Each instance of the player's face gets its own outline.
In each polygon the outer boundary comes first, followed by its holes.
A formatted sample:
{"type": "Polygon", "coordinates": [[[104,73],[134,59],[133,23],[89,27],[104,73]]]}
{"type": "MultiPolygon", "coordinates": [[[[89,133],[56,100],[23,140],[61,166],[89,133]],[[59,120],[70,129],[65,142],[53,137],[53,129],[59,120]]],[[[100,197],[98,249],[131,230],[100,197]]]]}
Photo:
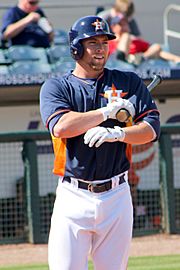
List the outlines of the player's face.
{"type": "Polygon", "coordinates": [[[82,58],[82,62],[84,62],[86,66],[87,70],[88,68],[90,72],[92,70],[99,72],[102,72],[106,63],[107,59],[108,59],[109,49],[108,39],[106,35],[101,35],[103,36],[97,36],[93,37],[83,40],[82,44],[84,49],[84,53],[82,58]]]}
{"type": "Polygon", "coordinates": [[[33,12],[37,10],[38,6],[40,1],[38,0],[24,0],[23,4],[27,12],[33,12]]]}

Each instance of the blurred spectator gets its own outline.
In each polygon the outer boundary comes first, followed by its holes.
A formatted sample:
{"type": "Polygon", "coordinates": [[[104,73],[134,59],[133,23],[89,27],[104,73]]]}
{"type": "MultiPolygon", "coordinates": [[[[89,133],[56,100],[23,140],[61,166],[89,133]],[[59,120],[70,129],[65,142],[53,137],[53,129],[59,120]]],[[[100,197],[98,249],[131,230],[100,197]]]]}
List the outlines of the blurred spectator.
{"type": "Polygon", "coordinates": [[[114,17],[113,16],[110,23],[111,31],[116,35],[116,39],[112,42],[110,40],[109,45],[109,50],[110,54],[115,53],[116,53],[117,59],[124,61],[126,61],[129,54],[129,49],[131,41],[131,36],[129,32],[130,32],[128,22],[126,18],[123,14],[119,14],[118,16],[114,17]]]}
{"type": "Polygon", "coordinates": [[[117,58],[128,62],[136,65],[140,64],[140,62],[147,59],[156,58],[160,58],[168,61],[172,61],[176,63],[180,63],[180,56],[171,53],[163,50],[160,44],[151,44],[141,38],[130,35],[128,28],[128,23],[126,18],[123,14],[119,14],[119,16],[113,17],[111,20],[111,28],[112,32],[116,35],[116,39],[109,42],[110,44],[110,53],[117,53],[117,58]]]}
{"type": "Polygon", "coordinates": [[[8,46],[15,45],[29,45],[35,47],[50,47],[51,43],[53,40],[53,29],[51,25],[48,21],[44,13],[40,7],[39,9],[39,2],[41,1],[35,0],[19,0],[17,5],[11,8],[4,14],[2,24],[2,39],[8,42],[8,46]]]}
{"type": "Polygon", "coordinates": [[[111,9],[105,10],[101,12],[98,13],[98,17],[99,16],[103,18],[110,24],[112,18],[118,16],[119,14],[123,14],[127,20],[129,25],[129,33],[135,36],[140,36],[141,34],[137,23],[134,17],[135,9],[133,1],[127,0],[115,0],[115,2],[111,9]]]}

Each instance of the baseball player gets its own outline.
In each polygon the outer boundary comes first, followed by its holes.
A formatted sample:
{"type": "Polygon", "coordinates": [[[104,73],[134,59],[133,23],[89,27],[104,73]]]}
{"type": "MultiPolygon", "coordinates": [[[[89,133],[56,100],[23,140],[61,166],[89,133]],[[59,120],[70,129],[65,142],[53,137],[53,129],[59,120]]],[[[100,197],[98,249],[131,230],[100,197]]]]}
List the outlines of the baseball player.
{"type": "Polygon", "coordinates": [[[96,270],[125,270],[127,266],[130,244],[132,236],[133,218],[132,202],[128,182],[128,170],[130,166],[131,150],[131,144],[143,144],[158,139],[160,127],[158,110],[150,94],[142,80],[133,72],[122,72],[118,70],[109,70],[105,68],[109,53],[108,41],[116,37],[109,30],[107,22],[97,16],[87,16],[76,20],[69,33],[70,47],[71,54],[76,62],[75,69],[60,77],[48,79],[43,85],[40,92],[40,109],[43,122],[51,133],[55,156],[54,167],[54,173],[59,176],[59,180],[51,222],[48,246],[48,257],[50,270],[88,270],[88,255],[91,255],[96,270]],[[133,125],[126,119],[121,123],[115,118],[120,109],[127,111],[133,120],[133,125]]]}

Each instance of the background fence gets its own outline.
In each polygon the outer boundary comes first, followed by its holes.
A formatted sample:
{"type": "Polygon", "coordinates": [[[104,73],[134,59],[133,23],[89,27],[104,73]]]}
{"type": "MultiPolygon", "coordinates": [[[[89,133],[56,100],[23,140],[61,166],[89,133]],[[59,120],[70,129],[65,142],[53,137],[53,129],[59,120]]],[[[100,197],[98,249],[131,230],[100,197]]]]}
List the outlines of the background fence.
{"type": "MultiPolygon", "coordinates": [[[[52,210],[55,197],[55,191],[57,183],[57,176],[52,175],[53,155],[51,140],[48,132],[40,131],[26,131],[28,132],[0,133],[0,232],[0,243],[16,243],[21,242],[42,243],[46,243],[48,235],[52,210]]],[[[176,233],[180,233],[180,147],[180,125],[172,125],[168,124],[161,127],[161,136],[159,142],[146,147],[149,152],[140,164],[136,157],[133,163],[129,176],[133,199],[135,213],[134,220],[134,235],[140,235],[151,234],[159,232],[176,233]],[[155,157],[155,164],[152,163],[153,169],[147,170],[139,181],[138,166],[151,161],[155,157]]],[[[135,148],[133,156],[140,152],[140,148],[135,148]]],[[[144,154],[145,146],[142,151],[144,154]]]]}

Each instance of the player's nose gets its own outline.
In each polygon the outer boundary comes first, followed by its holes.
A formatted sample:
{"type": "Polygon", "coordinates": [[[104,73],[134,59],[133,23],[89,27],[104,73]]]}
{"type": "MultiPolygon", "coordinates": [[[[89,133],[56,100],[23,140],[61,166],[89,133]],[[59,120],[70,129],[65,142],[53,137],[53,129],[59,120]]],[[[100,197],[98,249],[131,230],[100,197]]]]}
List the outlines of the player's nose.
{"type": "Polygon", "coordinates": [[[102,43],[97,43],[96,46],[96,50],[97,52],[101,52],[104,51],[104,47],[102,43]]]}

